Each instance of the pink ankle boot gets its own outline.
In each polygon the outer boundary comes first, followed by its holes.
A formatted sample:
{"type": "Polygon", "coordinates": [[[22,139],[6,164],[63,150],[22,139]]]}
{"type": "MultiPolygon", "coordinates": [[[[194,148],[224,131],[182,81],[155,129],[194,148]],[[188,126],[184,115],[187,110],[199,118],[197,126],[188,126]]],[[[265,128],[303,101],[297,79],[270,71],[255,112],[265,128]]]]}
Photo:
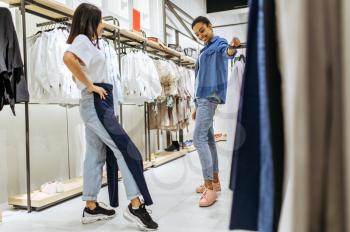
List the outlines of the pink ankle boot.
{"type": "Polygon", "coordinates": [[[216,202],[217,198],[217,194],[216,191],[208,189],[205,189],[199,201],[199,206],[202,207],[208,207],[212,205],[216,202]]]}

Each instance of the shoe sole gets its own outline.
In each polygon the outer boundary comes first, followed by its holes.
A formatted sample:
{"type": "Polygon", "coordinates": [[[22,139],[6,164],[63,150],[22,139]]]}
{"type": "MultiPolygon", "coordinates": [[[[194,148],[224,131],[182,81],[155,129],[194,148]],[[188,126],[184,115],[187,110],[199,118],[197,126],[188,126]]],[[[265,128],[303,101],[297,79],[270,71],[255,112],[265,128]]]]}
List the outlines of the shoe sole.
{"type": "Polygon", "coordinates": [[[199,204],[199,207],[204,208],[209,207],[215,204],[217,200],[215,200],[212,204],[205,206],[200,206],[199,204]]]}
{"type": "Polygon", "coordinates": [[[123,214],[123,216],[125,219],[133,224],[134,224],[142,231],[156,231],[159,229],[154,229],[148,228],[144,225],[140,219],[133,215],[129,212],[127,211],[129,210],[125,210],[123,214]]]}
{"type": "Polygon", "coordinates": [[[99,216],[101,215],[94,217],[90,217],[92,216],[87,217],[83,217],[82,220],[82,224],[88,224],[93,223],[99,221],[109,220],[114,218],[117,215],[115,214],[111,216],[99,216]]]}

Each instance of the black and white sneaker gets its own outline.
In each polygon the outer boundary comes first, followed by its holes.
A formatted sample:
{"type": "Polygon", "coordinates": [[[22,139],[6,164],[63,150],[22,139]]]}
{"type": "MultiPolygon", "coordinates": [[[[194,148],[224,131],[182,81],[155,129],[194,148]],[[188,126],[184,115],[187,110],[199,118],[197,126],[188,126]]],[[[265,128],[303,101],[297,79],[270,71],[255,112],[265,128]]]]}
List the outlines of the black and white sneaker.
{"type": "Polygon", "coordinates": [[[101,220],[105,220],[113,218],[116,215],[115,210],[111,209],[108,209],[107,206],[102,203],[96,203],[96,205],[95,209],[92,210],[86,207],[84,208],[82,218],[82,223],[85,224],[92,223],[101,220]],[[103,206],[105,207],[101,207],[101,205],[103,206]]]}
{"type": "Polygon", "coordinates": [[[139,227],[140,230],[145,231],[153,231],[157,230],[158,226],[158,224],[152,220],[152,219],[147,209],[146,209],[144,204],[140,205],[139,209],[133,209],[131,205],[132,204],[129,204],[125,211],[123,215],[125,219],[135,224],[139,227]]]}

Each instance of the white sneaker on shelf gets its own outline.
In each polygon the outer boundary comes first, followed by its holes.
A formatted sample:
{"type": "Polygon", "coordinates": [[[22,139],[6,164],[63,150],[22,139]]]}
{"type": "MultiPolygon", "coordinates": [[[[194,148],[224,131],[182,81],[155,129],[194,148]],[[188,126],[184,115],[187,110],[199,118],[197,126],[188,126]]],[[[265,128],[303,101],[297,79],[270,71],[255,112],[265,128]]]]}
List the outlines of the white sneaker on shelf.
{"type": "Polygon", "coordinates": [[[49,182],[44,184],[40,187],[40,191],[44,193],[52,195],[53,194],[60,193],[64,192],[64,184],[62,182],[58,181],[54,182],[49,182]]]}
{"type": "Polygon", "coordinates": [[[56,193],[56,184],[51,182],[47,182],[49,183],[46,183],[42,185],[41,184],[40,191],[44,193],[49,194],[51,195],[56,193]]]}
{"type": "Polygon", "coordinates": [[[56,193],[60,193],[64,192],[64,184],[62,182],[58,181],[54,183],[56,183],[56,193]]]}

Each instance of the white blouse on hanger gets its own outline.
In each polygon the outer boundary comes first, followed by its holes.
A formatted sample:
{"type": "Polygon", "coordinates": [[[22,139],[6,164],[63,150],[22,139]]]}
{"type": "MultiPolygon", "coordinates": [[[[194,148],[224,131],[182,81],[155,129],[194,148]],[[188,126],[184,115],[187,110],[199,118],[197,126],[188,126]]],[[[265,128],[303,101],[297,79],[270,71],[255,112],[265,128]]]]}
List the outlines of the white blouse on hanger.
{"type": "Polygon", "coordinates": [[[122,84],[123,94],[125,102],[131,103],[142,104],[145,102],[152,102],[160,96],[161,92],[161,87],[158,74],[153,62],[153,61],[149,56],[142,52],[132,52],[122,57],[121,61],[122,65],[122,84]]]}
{"type": "Polygon", "coordinates": [[[154,62],[159,76],[162,87],[162,96],[163,98],[167,96],[174,96],[178,95],[177,86],[178,72],[175,64],[168,61],[162,60],[155,60],[154,62]]]}
{"type": "Polygon", "coordinates": [[[100,42],[100,46],[105,55],[106,66],[106,70],[108,81],[109,83],[113,83],[113,98],[115,114],[118,114],[118,107],[119,103],[123,103],[123,96],[120,79],[119,68],[118,57],[115,50],[108,42],[101,38],[100,42]]]}
{"type": "Polygon", "coordinates": [[[64,53],[68,46],[66,42],[69,33],[65,30],[59,29],[54,29],[54,30],[42,33],[28,38],[28,47],[30,58],[28,61],[28,71],[29,79],[28,77],[30,96],[32,102],[45,103],[77,104],[80,97],[80,93],[71,77],[71,74],[64,64],[62,58],[64,53]]]}

